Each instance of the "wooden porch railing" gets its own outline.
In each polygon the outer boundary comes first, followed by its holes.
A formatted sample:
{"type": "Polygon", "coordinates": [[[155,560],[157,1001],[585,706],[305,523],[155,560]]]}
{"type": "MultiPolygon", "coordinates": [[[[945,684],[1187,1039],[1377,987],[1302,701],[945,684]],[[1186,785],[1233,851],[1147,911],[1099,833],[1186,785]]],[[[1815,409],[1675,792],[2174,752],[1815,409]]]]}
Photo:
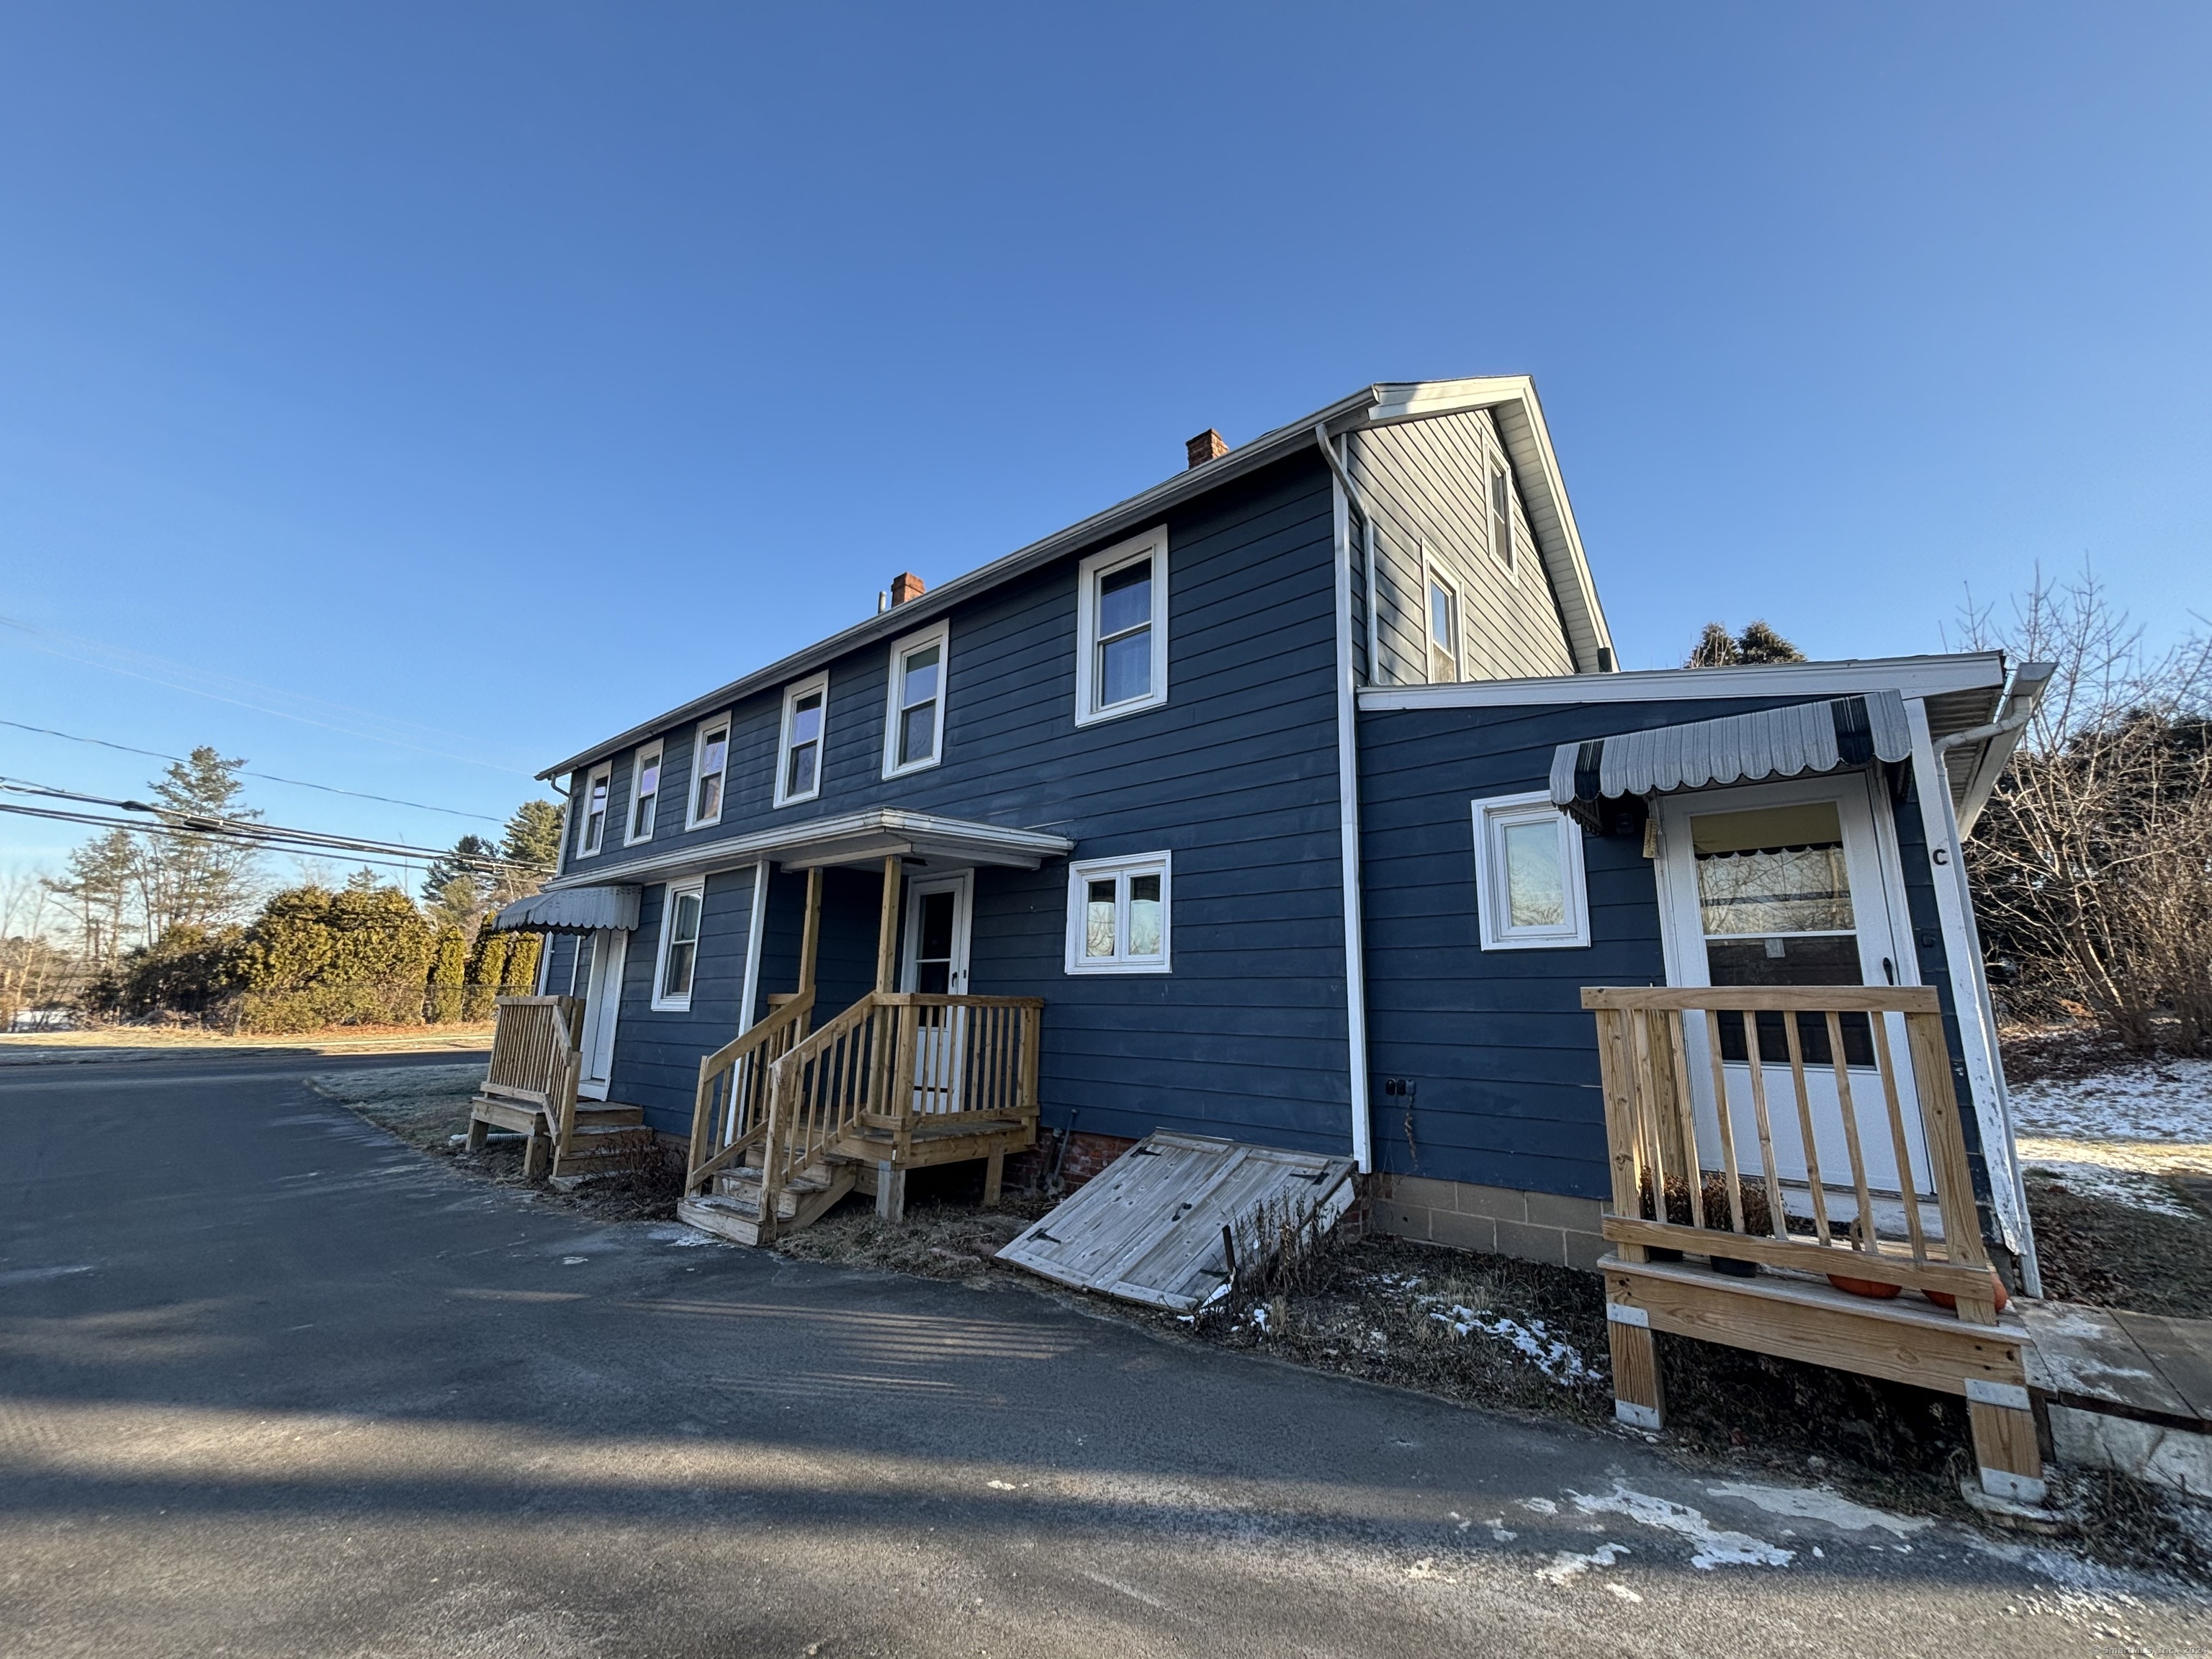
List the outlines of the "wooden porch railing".
{"type": "Polygon", "coordinates": [[[763,1185],[763,1204],[769,1203],[790,1180],[854,1133],[888,1131],[893,1162],[906,1164],[919,1123],[942,1133],[1012,1120],[1035,1121],[1042,999],[872,992],[783,1054],[772,1066],[763,1185]]]}
{"type": "Polygon", "coordinates": [[[574,1129],[580,1062],[581,1000],[567,996],[520,996],[496,998],[492,1053],[482,1093],[538,1109],[546,1113],[556,1153],[567,1150],[574,1129]]]}
{"type": "Polygon", "coordinates": [[[811,988],[778,1007],[700,1063],[685,1191],[688,1195],[703,1190],[718,1170],[738,1160],[767,1135],[769,1079],[774,1063],[805,1039],[816,995],[811,988]]]}
{"type": "Polygon", "coordinates": [[[1644,1262],[1652,1249],[1674,1250],[1949,1295],[1961,1320],[1988,1325],[1996,1315],[1988,1255],[1982,1241],[1936,992],[1933,988],[1585,988],[1582,1000],[1596,1016],[1613,1180],[1613,1208],[1601,1224],[1624,1262],[1644,1262]],[[1910,1066],[1899,1066],[1891,1018],[1900,1021],[1910,1066]],[[1756,1148],[1755,1167],[1747,1172],[1740,1149],[1756,1148]],[[1693,1086],[1692,1065],[1710,1075],[1693,1086]]]}

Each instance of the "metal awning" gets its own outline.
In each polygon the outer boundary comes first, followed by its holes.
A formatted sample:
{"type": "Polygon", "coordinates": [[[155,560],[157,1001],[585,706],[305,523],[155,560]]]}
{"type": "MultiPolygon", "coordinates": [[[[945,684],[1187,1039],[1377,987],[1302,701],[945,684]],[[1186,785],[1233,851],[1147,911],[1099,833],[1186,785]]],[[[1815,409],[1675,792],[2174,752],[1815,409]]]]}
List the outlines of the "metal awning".
{"type": "Polygon", "coordinates": [[[637,927],[641,890],[637,885],[599,885],[555,889],[514,902],[502,908],[489,922],[491,929],[557,933],[579,933],[608,929],[634,930],[637,927]]]}
{"type": "Polygon", "coordinates": [[[1558,746],[1549,777],[1553,804],[1595,828],[1600,801],[1808,775],[1908,759],[1912,745],[1902,696],[1895,690],[1874,690],[1865,694],[1608,736],[1558,746]]]}

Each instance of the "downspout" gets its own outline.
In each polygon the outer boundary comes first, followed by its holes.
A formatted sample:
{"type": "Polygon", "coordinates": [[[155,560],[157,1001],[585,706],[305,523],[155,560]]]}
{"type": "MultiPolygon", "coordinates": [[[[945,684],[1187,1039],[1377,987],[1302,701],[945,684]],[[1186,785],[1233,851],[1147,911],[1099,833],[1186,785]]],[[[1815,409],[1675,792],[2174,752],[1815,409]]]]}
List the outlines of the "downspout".
{"type": "MultiPolygon", "coordinates": [[[[1989,1048],[1989,1068],[2006,1140],[2020,1221],[2021,1287],[2030,1297],[2042,1297],[2039,1258],[2024,1182],[2024,1169],[2017,1150],[2014,1118],[2007,1081],[1996,1043],[1996,1023],[1960,840],[1954,814],[1952,846],[1955,848],[1955,878],[1961,897],[1962,922],[1973,957],[1973,977],[1981,1006],[1989,1048]]],[[[1933,741],[1930,745],[1937,778],[1949,802],[1948,752],[1970,743],[2002,738],[2026,727],[2035,712],[2035,699],[2018,714],[1933,741]]],[[[1995,705],[2002,709],[2013,694],[2019,670],[2013,670],[1995,705]]]]}
{"type": "Polygon", "coordinates": [[[1337,659],[1337,750],[1340,795],[1340,836],[1346,988],[1347,1050],[1352,1155],[1360,1173],[1371,1173],[1374,1166],[1370,1105],[1360,865],[1356,689],[1352,655],[1351,540],[1346,511],[1356,507],[1372,534],[1373,517],[1331,442],[1324,425],[1316,424],[1314,434],[1335,482],[1336,553],[1334,561],[1337,659]]]}

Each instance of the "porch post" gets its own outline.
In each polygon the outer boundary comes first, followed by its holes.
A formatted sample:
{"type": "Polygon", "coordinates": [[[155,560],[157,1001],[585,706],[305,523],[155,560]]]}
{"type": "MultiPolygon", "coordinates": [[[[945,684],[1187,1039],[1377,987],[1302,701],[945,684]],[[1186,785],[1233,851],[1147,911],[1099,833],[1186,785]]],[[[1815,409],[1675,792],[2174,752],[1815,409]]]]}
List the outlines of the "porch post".
{"type": "Polygon", "coordinates": [[[900,856],[893,854],[885,857],[884,866],[882,908],[880,916],[876,989],[878,994],[890,994],[895,989],[897,934],[902,869],[900,856]]]}
{"type": "Polygon", "coordinates": [[[803,995],[815,986],[820,925],[820,908],[823,871],[818,866],[808,870],[806,896],[797,992],[803,995]]]}

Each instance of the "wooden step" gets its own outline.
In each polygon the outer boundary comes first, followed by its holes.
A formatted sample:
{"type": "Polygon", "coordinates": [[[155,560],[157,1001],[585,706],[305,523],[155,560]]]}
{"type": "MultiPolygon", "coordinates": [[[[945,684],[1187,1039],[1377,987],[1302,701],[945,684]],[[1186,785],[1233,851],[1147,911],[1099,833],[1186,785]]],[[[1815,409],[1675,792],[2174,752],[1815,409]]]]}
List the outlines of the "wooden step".
{"type": "Polygon", "coordinates": [[[586,1105],[579,1102],[574,1115],[577,1127],[611,1127],[642,1126],[644,1121],[643,1109],[634,1105],[610,1104],[586,1105]]]}
{"type": "MultiPolygon", "coordinates": [[[[715,1182],[716,1195],[737,1202],[757,1218],[761,1196],[760,1171],[754,1168],[721,1171],[715,1182]]],[[[796,1217],[809,1200],[827,1190],[831,1183],[825,1170],[823,1178],[813,1178],[803,1174],[788,1182],[778,1195],[776,1212],[778,1220],[789,1220],[796,1217]]]]}
{"type": "Polygon", "coordinates": [[[741,1209],[732,1200],[720,1197],[687,1198],[678,1204],[678,1218],[684,1223],[715,1235],[747,1246],[756,1246],[762,1243],[762,1231],[756,1215],[741,1209]]]}

